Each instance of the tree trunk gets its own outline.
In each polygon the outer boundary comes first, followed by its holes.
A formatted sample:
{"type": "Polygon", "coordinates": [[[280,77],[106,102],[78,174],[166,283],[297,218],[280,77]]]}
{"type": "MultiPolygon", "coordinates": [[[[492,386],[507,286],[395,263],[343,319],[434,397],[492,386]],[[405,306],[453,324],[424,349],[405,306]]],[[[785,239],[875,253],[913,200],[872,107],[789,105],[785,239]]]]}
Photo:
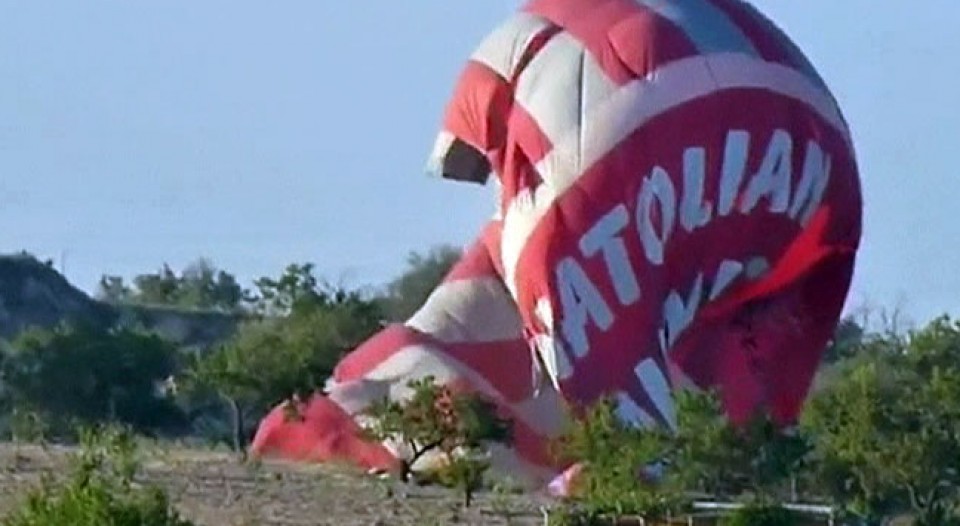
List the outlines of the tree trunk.
{"type": "Polygon", "coordinates": [[[464,487],[464,508],[470,508],[472,504],[473,498],[473,490],[468,483],[468,485],[464,487]]]}
{"type": "Polygon", "coordinates": [[[401,459],[399,468],[400,472],[399,474],[401,482],[405,483],[409,482],[412,471],[410,463],[404,459],[401,459]]]}
{"type": "Polygon", "coordinates": [[[245,428],[243,416],[243,411],[241,406],[237,399],[230,397],[224,397],[228,400],[231,410],[233,448],[241,462],[245,462],[247,459],[246,439],[244,429],[245,428]]]}

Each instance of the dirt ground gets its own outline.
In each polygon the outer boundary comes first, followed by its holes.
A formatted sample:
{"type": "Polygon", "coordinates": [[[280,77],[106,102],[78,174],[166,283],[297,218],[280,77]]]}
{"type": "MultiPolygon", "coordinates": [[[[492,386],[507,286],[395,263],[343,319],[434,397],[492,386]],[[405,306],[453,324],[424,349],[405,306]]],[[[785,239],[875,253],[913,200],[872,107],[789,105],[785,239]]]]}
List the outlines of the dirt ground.
{"type": "MultiPolygon", "coordinates": [[[[465,511],[456,495],[447,490],[430,487],[408,487],[391,480],[366,475],[345,467],[333,466],[304,466],[270,462],[241,465],[227,453],[166,448],[157,447],[143,452],[145,480],[165,487],[183,515],[202,526],[281,526],[338,525],[427,526],[452,524],[473,525],[543,525],[541,506],[549,504],[546,499],[504,491],[489,491],[479,495],[473,506],[465,511]]],[[[0,444],[0,515],[6,515],[45,472],[63,473],[70,450],[62,447],[0,444]]]]}

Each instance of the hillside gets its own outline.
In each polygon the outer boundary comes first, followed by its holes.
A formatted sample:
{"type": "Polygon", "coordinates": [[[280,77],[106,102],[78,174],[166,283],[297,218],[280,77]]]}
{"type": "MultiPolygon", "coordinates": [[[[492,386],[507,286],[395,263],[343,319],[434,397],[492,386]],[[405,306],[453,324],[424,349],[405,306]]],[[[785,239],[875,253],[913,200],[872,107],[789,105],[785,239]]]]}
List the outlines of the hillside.
{"type": "Polygon", "coordinates": [[[28,254],[0,255],[0,338],[10,340],[28,327],[51,327],[64,322],[82,322],[104,327],[119,325],[140,326],[180,345],[203,348],[222,340],[232,334],[239,320],[238,316],[216,312],[187,311],[171,308],[131,305],[115,305],[96,300],[74,286],[50,265],[28,254]]]}

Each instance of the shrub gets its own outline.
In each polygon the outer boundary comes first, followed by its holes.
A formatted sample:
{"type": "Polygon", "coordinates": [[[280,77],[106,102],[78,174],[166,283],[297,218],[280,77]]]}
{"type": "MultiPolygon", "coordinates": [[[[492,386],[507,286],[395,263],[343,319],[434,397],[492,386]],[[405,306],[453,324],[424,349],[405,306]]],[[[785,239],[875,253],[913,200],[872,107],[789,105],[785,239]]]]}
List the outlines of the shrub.
{"type": "Polygon", "coordinates": [[[418,460],[431,451],[439,451],[443,459],[443,465],[433,480],[461,489],[466,507],[470,505],[473,492],[480,487],[489,465],[483,458],[483,449],[486,444],[510,442],[511,436],[511,422],[498,416],[495,405],[472,393],[455,393],[447,386],[436,385],[433,376],[407,383],[414,392],[406,401],[392,401],[385,398],[373,404],[365,413],[372,420],[365,430],[366,437],[379,441],[391,440],[406,444],[410,457],[400,459],[400,479],[407,483],[418,460]]]}
{"type": "Polygon", "coordinates": [[[157,487],[136,485],[134,479],[139,467],[133,435],[128,430],[119,428],[101,428],[80,431],[82,452],[71,458],[71,467],[66,481],[59,483],[47,476],[40,486],[29,493],[24,504],[2,522],[3,526],[193,526],[190,522],[182,519],[171,505],[165,492],[157,487]]]}
{"type": "Polygon", "coordinates": [[[637,428],[623,422],[617,415],[615,401],[604,399],[589,409],[583,417],[574,419],[571,428],[555,445],[556,451],[564,460],[581,463],[582,469],[574,484],[574,505],[558,514],[552,521],[561,524],[604,524],[606,520],[627,516],[641,516],[648,520],[666,517],[686,509],[687,499],[673,470],[666,470],[661,474],[655,474],[655,468],[670,460],[673,443],[668,431],[656,428],[637,428]]]}
{"type": "Polygon", "coordinates": [[[176,371],[180,355],[175,346],[155,335],[125,328],[109,329],[83,324],[58,326],[51,329],[34,328],[21,333],[12,343],[0,366],[4,384],[5,402],[19,411],[21,417],[32,413],[37,422],[43,422],[44,433],[49,439],[74,440],[75,422],[90,425],[108,422],[118,422],[133,426],[137,431],[147,433],[178,428],[183,422],[183,414],[171,398],[156,387],[176,371]]]}

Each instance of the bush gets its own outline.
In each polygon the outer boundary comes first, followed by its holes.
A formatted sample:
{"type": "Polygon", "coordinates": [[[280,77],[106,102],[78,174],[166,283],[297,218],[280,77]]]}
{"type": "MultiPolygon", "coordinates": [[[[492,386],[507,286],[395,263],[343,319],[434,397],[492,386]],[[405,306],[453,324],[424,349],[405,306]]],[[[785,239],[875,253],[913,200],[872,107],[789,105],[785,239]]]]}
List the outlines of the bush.
{"type": "MultiPolygon", "coordinates": [[[[132,426],[140,432],[148,433],[179,428],[184,423],[183,415],[172,399],[158,389],[159,385],[177,370],[180,355],[175,346],[154,335],[126,329],[107,329],[81,324],[59,326],[52,329],[32,329],[19,334],[5,354],[0,372],[3,376],[6,403],[18,410],[20,416],[30,415],[42,424],[47,438],[74,440],[75,422],[87,425],[116,422],[132,426]]],[[[21,420],[14,425],[29,423],[21,420]]]]}
{"type": "Polygon", "coordinates": [[[485,474],[490,467],[490,463],[480,458],[472,458],[465,456],[458,456],[449,460],[449,463],[442,467],[438,474],[438,481],[447,487],[459,489],[463,497],[464,506],[469,507],[472,502],[473,493],[482,488],[485,474]]]}
{"type": "Polygon", "coordinates": [[[497,415],[496,406],[474,394],[453,392],[449,387],[436,384],[432,376],[407,383],[413,392],[410,398],[402,402],[383,399],[373,404],[365,413],[372,420],[365,430],[366,437],[379,441],[392,440],[406,444],[410,457],[400,459],[400,478],[405,482],[409,481],[418,460],[431,451],[439,451],[443,458],[443,465],[433,479],[438,482],[461,489],[466,507],[470,505],[473,493],[480,487],[489,465],[483,458],[483,446],[493,442],[505,443],[511,440],[511,423],[497,415]]]}
{"type": "Polygon", "coordinates": [[[668,431],[654,428],[644,429],[633,427],[618,418],[615,401],[605,398],[590,409],[583,417],[574,419],[572,427],[555,445],[558,454],[563,460],[581,462],[582,469],[574,483],[575,505],[553,519],[558,524],[605,524],[604,520],[627,516],[639,516],[649,520],[667,517],[686,509],[688,502],[675,470],[668,469],[658,476],[653,468],[670,461],[673,451],[673,442],[668,431]]]}
{"type": "Polygon", "coordinates": [[[139,486],[133,482],[139,466],[136,456],[135,438],[127,429],[106,428],[80,431],[82,451],[71,459],[71,468],[66,481],[58,484],[51,478],[45,478],[41,486],[29,493],[24,504],[2,522],[3,526],[193,526],[190,522],[182,519],[170,503],[164,491],[154,486],[139,486]]]}

